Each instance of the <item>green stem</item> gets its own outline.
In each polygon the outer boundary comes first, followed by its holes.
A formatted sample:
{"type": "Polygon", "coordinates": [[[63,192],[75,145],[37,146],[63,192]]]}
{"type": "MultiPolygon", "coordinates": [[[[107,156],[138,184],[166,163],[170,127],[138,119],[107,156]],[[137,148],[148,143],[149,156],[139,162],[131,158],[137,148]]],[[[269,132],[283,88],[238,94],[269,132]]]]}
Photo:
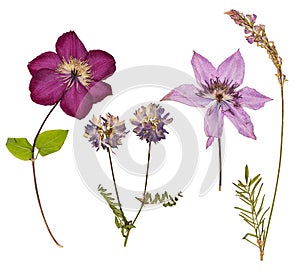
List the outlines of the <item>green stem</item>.
{"type": "Polygon", "coordinates": [[[219,158],[219,191],[221,191],[222,183],[222,159],[221,144],[221,138],[218,138],[218,142],[219,158]]]}
{"type": "MultiPolygon", "coordinates": [[[[151,146],[151,141],[149,142],[148,153],[147,164],[146,173],[144,189],[143,193],[143,197],[140,208],[135,217],[132,223],[132,225],[134,225],[140,214],[145,204],[145,199],[147,187],[148,182],[149,168],[150,164],[151,146]]],[[[128,239],[130,231],[131,230],[129,230],[124,243],[124,246],[126,246],[128,239]]]]}
{"type": "Polygon", "coordinates": [[[51,237],[57,246],[61,247],[62,248],[63,246],[57,242],[57,241],[53,235],[46,220],[41,203],[41,202],[38,189],[36,176],[35,163],[36,158],[35,155],[35,147],[37,139],[42,129],[49,117],[61,100],[61,98],[51,109],[47,115],[46,116],[37,132],[35,137],[34,140],[32,148],[32,154],[31,158],[34,184],[36,196],[40,210],[43,220],[51,237]]]}
{"type": "Polygon", "coordinates": [[[107,153],[108,151],[110,165],[112,177],[113,181],[116,194],[119,207],[122,214],[123,220],[126,220],[121,204],[118,191],[115,178],[113,166],[111,157],[111,153],[109,147],[107,147],[107,153]]]}
{"type": "Polygon", "coordinates": [[[281,167],[283,150],[283,146],[284,126],[284,99],[283,86],[283,82],[281,82],[281,125],[280,144],[279,156],[278,165],[277,174],[274,192],[270,213],[264,239],[263,246],[263,251],[265,248],[266,242],[270,226],[272,216],[276,199],[279,182],[281,167]]]}

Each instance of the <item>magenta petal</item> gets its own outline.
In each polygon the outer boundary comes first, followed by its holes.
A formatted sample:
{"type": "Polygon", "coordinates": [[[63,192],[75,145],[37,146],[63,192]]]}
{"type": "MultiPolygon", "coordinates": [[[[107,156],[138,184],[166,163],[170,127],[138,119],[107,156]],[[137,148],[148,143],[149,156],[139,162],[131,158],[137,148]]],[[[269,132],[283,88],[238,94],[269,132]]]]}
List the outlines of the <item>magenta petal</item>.
{"type": "Polygon", "coordinates": [[[60,99],[64,92],[66,87],[61,81],[61,78],[53,70],[47,69],[41,69],[34,74],[30,82],[29,88],[31,92],[31,99],[36,103],[44,105],[52,105],[56,103],[60,99]]]}
{"type": "Polygon", "coordinates": [[[194,51],[194,53],[191,62],[194,71],[195,77],[199,85],[201,86],[201,84],[208,85],[206,84],[210,82],[210,79],[214,79],[218,76],[216,68],[204,57],[194,51]]]}
{"type": "Polygon", "coordinates": [[[32,75],[41,69],[47,69],[56,70],[57,66],[62,63],[62,61],[56,53],[52,52],[45,52],[38,56],[34,59],[28,63],[28,68],[30,72],[32,75]]]}
{"type": "MultiPolygon", "coordinates": [[[[205,115],[204,125],[204,129],[207,137],[211,137],[220,138],[222,135],[224,121],[224,117],[223,113],[220,108],[220,105],[215,102],[214,103],[211,107],[209,107],[205,115]]],[[[211,139],[207,144],[211,145],[212,141],[211,139]]]]}
{"type": "Polygon", "coordinates": [[[93,50],[89,51],[86,57],[88,64],[91,68],[92,74],[94,76],[92,76],[95,81],[99,81],[106,78],[115,72],[116,68],[115,64],[115,60],[113,56],[106,52],[101,50],[93,50]]]}
{"type": "Polygon", "coordinates": [[[241,105],[249,108],[252,109],[256,110],[264,106],[265,103],[272,100],[272,99],[258,92],[254,89],[248,87],[244,87],[239,91],[239,95],[240,97],[235,101],[237,102],[241,105]]]}
{"type": "Polygon", "coordinates": [[[244,79],[245,65],[242,55],[241,55],[239,50],[236,52],[221,63],[217,70],[219,76],[221,81],[227,80],[229,81],[233,81],[233,84],[236,83],[239,85],[241,85],[244,79]]]}
{"type": "Polygon", "coordinates": [[[62,109],[66,114],[76,118],[81,119],[85,117],[89,112],[92,107],[92,101],[85,87],[78,81],[76,81],[66,93],[61,101],[60,105],[62,109]]]}
{"type": "Polygon", "coordinates": [[[100,82],[96,82],[90,87],[88,92],[91,97],[92,103],[94,104],[101,101],[102,100],[106,97],[110,95],[112,95],[112,90],[110,85],[104,82],[98,81],[100,82]]]}
{"type": "Polygon", "coordinates": [[[87,51],[85,47],[74,31],[70,31],[70,32],[65,33],[61,36],[58,39],[56,43],[56,49],[57,53],[61,59],[69,60],[70,57],[72,57],[79,60],[85,60],[86,55],[87,51]]]}
{"type": "Polygon", "coordinates": [[[206,98],[201,97],[195,94],[200,92],[199,91],[194,85],[190,84],[184,84],[174,89],[161,99],[161,101],[167,100],[176,101],[190,106],[197,107],[205,107],[213,100],[206,98]]]}
{"type": "Polygon", "coordinates": [[[254,134],[254,127],[252,123],[249,115],[244,111],[242,107],[233,107],[229,105],[227,105],[227,109],[223,111],[224,115],[229,119],[238,130],[239,133],[246,137],[253,138],[251,139],[256,139],[256,137],[254,134]]]}

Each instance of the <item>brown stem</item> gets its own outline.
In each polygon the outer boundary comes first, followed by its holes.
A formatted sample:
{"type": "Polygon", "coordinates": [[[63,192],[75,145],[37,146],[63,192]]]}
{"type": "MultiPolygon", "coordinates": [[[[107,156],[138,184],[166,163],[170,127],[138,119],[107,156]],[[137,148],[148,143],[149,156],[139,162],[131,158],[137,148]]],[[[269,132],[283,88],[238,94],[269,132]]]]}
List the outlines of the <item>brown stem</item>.
{"type": "Polygon", "coordinates": [[[40,210],[42,217],[49,233],[51,237],[58,247],[62,248],[63,246],[57,242],[57,241],[53,235],[46,220],[42,207],[39,195],[37,183],[35,167],[35,161],[36,160],[32,159],[32,168],[34,180],[35,191],[36,195],[40,210]]]}
{"type": "Polygon", "coordinates": [[[37,132],[35,137],[34,140],[32,148],[32,158],[31,156],[33,174],[35,190],[36,195],[39,206],[44,222],[51,237],[56,244],[58,246],[62,248],[63,246],[59,244],[53,235],[46,220],[42,207],[39,195],[37,184],[36,174],[35,167],[35,162],[36,158],[35,153],[35,148],[37,139],[41,131],[47,120],[56,107],[59,103],[63,97],[65,93],[64,93],[60,99],[54,105],[46,116],[37,132]]]}

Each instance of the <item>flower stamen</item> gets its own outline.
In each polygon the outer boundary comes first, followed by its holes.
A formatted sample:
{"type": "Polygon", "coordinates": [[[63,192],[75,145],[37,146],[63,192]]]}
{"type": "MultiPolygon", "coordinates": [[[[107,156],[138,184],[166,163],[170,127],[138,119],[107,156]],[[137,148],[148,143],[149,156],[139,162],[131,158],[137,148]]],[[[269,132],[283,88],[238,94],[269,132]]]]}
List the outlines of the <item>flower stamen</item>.
{"type": "Polygon", "coordinates": [[[58,66],[56,70],[61,76],[61,77],[66,84],[70,87],[72,86],[73,82],[77,79],[83,86],[88,87],[92,81],[92,75],[90,66],[88,65],[86,61],[82,61],[72,57],[71,57],[67,60],[63,59],[63,62],[58,66]]]}

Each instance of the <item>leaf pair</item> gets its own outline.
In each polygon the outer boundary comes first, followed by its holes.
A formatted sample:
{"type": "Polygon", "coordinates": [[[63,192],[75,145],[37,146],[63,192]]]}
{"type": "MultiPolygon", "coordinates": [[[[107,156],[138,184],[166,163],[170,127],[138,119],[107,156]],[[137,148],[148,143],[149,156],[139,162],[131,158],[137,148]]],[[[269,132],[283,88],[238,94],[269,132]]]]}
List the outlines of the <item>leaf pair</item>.
{"type": "MultiPolygon", "coordinates": [[[[68,130],[50,130],[39,134],[36,140],[35,146],[38,150],[38,155],[45,156],[55,152],[59,151],[64,143],[68,133],[68,130]]],[[[27,139],[28,138],[8,138],[6,145],[7,149],[17,158],[25,161],[30,160],[34,158],[33,151],[33,147],[27,139]]]]}

